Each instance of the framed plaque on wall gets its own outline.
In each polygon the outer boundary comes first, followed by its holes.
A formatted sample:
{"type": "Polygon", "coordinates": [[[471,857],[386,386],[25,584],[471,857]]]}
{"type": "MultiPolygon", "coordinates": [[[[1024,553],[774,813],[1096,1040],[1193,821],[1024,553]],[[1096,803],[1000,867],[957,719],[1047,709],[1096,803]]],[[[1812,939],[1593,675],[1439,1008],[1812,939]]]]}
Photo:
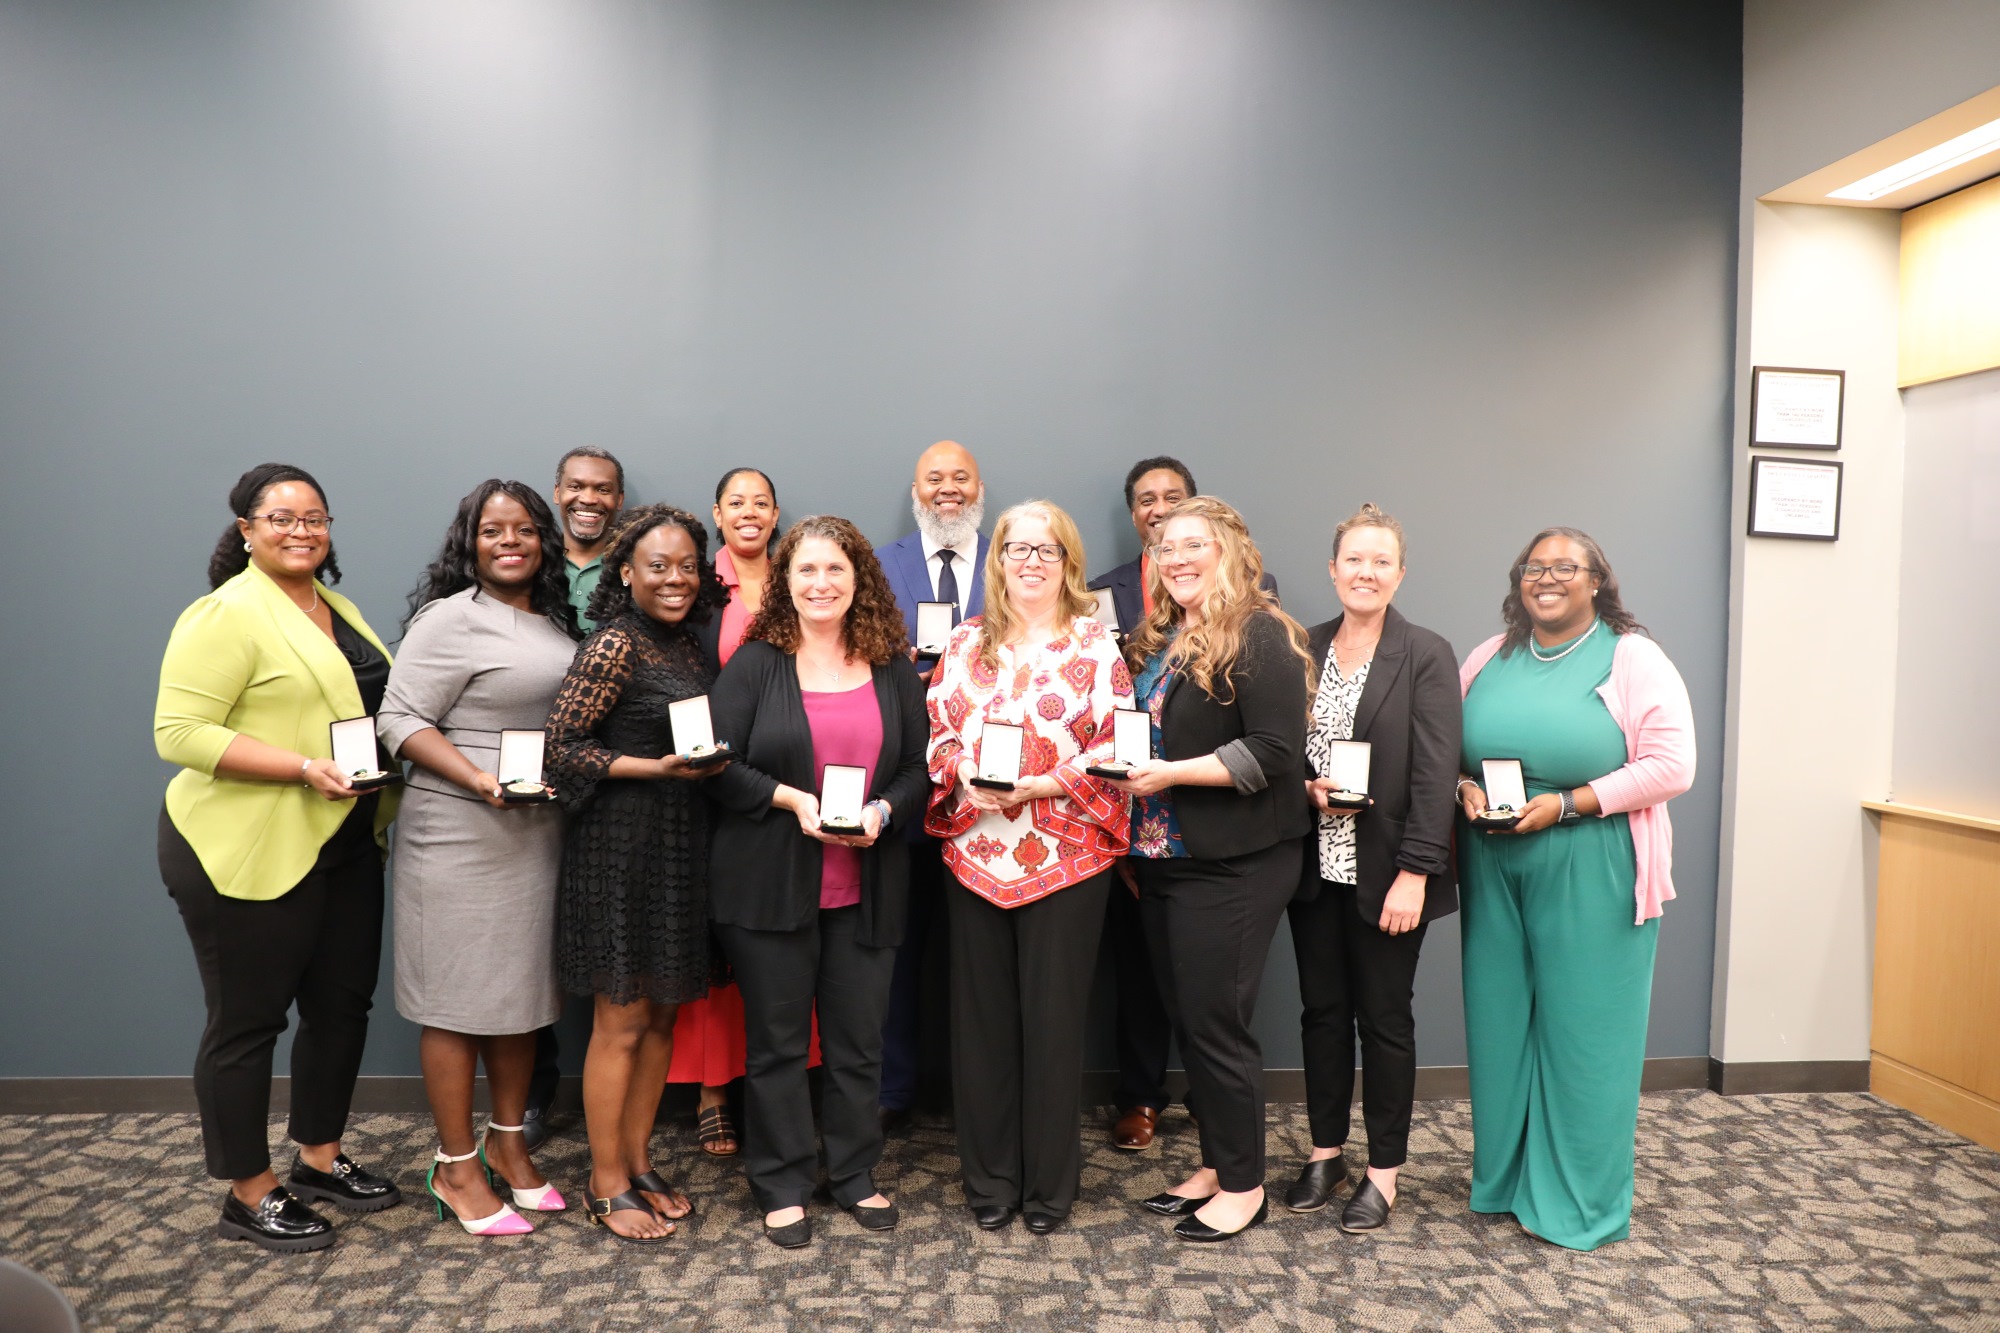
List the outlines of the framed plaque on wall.
{"type": "Polygon", "coordinates": [[[1844,403],[1844,371],[1759,366],[1752,369],[1750,446],[1755,447],[1838,450],[1841,446],[1844,403]]]}
{"type": "Polygon", "coordinates": [[[1751,459],[1748,535],[1831,541],[1838,540],[1843,464],[1837,461],[1811,461],[1757,455],[1751,459]]]}

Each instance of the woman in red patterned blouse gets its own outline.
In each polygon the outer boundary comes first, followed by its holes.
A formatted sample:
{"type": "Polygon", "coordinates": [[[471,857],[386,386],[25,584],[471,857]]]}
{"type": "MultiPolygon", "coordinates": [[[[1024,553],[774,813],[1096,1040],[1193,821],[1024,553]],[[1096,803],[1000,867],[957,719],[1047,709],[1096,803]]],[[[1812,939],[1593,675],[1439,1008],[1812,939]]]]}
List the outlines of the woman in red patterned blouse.
{"type": "Polygon", "coordinates": [[[954,1094],[965,1197],[980,1227],[999,1230],[1021,1212],[1030,1231],[1046,1234],[1066,1217],[1078,1193],[1083,1022],[1112,873],[1128,846],[1127,798],[1084,769],[1110,758],[1113,709],[1133,705],[1132,682],[1112,636],[1093,616],[1096,600],[1085,588],[1083,546],[1071,517],[1047,501],[1028,501],[1000,515],[985,565],[985,613],[957,627],[930,686],[929,770],[935,787],[926,829],[946,840],[943,853],[960,889],[950,893],[951,987],[954,1094]],[[990,722],[1022,727],[1020,779],[1010,791],[973,786],[983,732],[990,722]]]}

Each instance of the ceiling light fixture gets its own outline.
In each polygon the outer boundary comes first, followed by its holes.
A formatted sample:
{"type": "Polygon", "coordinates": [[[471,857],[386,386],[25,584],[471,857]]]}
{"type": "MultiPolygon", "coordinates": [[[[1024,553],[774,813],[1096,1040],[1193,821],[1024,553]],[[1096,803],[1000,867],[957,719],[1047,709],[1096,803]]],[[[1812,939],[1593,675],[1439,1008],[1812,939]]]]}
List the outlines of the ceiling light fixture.
{"type": "Polygon", "coordinates": [[[1869,202],[1897,192],[1920,181],[2000,149],[2000,119],[1996,119],[1830,193],[1828,198],[1869,202]]]}

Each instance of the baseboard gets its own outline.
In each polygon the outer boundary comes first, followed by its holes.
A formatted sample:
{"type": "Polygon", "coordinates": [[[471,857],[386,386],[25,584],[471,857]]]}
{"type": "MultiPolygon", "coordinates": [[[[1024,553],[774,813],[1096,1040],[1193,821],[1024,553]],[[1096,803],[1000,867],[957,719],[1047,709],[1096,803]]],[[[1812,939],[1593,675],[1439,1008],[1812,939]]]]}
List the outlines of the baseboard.
{"type": "Polygon", "coordinates": [[[2000,1103],[1891,1058],[1876,1054],[1870,1065],[1870,1091],[1882,1099],[1989,1148],[2000,1150],[2000,1103]]]}
{"type": "Polygon", "coordinates": [[[1870,1086],[1870,1066],[1868,1061],[1812,1061],[1726,1062],[1711,1058],[1707,1060],[1706,1087],[1725,1096],[1760,1094],[1850,1092],[1866,1092],[1870,1086]]]}

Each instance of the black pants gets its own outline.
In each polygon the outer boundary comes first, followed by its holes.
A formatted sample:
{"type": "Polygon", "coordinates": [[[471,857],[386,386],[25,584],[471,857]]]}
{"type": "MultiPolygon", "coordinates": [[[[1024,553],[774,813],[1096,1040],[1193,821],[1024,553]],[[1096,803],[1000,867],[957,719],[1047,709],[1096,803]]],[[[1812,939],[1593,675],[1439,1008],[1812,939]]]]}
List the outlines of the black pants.
{"type": "Polygon", "coordinates": [[[820,911],[814,923],[798,931],[762,931],[721,924],[714,928],[731,961],[745,1008],[746,1052],[744,1161],[753,1194],[764,1213],[807,1204],[818,1182],[818,1163],[807,1071],[813,1016],[817,1005],[822,1072],[822,1132],[833,1198],[848,1207],[877,1193],[871,1174],[882,1153],[882,1137],[877,1111],[882,1065],[882,1031],[896,951],[859,944],[859,906],[820,911]]]}
{"type": "Polygon", "coordinates": [[[1115,1030],[1119,1077],[1113,1101],[1121,1112],[1144,1106],[1160,1111],[1168,1104],[1165,1080],[1172,1031],[1144,931],[1138,902],[1121,879],[1114,877],[1107,890],[1104,920],[1104,947],[1112,956],[1116,1001],[1115,1030]]]}
{"type": "Polygon", "coordinates": [[[1217,1170],[1222,1190],[1239,1193],[1260,1187],[1264,1181],[1265,1117],[1261,1048],[1250,1027],[1275,929],[1298,885],[1302,839],[1292,839],[1241,857],[1216,860],[1134,858],[1141,881],[1142,916],[1190,1084],[1189,1104],[1198,1112],[1203,1165],[1217,1170]]]}
{"type": "Polygon", "coordinates": [[[1288,907],[1303,1007],[1301,1025],[1310,1125],[1315,1148],[1341,1147],[1348,1139],[1358,1031],[1363,1073],[1363,1109],[1371,1167],[1400,1167],[1406,1160],[1416,1072],[1413,984],[1427,923],[1401,935],[1389,936],[1357,913],[1355,887],[1323,881],[1317,899],[1288,907]]]}
{"type": "Polygon", "coordinates": [[[202,1124],[207,1170],[216,1179],[252,1178],[270,1167],[268,1124],[274,1046],[294,1002],[300,1019],[291,1052],[289,1138],[301,1144],[332,1143],[343,1136],[361,1060],[379,968],[384,909],[383,861],[371,834],[375,800],[364,799],[351,814],[302,880],[279,898],[254,902],[218,894],[194,852],[163,810],[159,823],[158,856],[162,878],[177,904],[193,946],[206,1000],[207,1018],[194,1069],[194,1087],[202,1124]]]}
{"type": "Polygon", "coordinates": [[[969,1206],[1005,1205],[1066,1217],[1077,1196],[1081,1164],[1079,1121],[1085,1020],[1111,872],[1106,872],[1019,907],[1003,908],[958,885],[949,890],[954,1100],[964,1194],[969,1206]]]}
{"type": "Polygon", "coordinates": [[[934,965],[948,957],[948,950],[938,947],[946,930],[945,892],[957,888],[942,859],[940,842],[927,836],[910,842],[908,910],[903,941],[896,951],[893,983],[884,1022],[881,1106],[902,1111],[916,1106],[920,1091],[943,1074],[945,1059],[934,1036],[949,1034],[946,1013],[949,993],[948,968],[934,965]]]}

